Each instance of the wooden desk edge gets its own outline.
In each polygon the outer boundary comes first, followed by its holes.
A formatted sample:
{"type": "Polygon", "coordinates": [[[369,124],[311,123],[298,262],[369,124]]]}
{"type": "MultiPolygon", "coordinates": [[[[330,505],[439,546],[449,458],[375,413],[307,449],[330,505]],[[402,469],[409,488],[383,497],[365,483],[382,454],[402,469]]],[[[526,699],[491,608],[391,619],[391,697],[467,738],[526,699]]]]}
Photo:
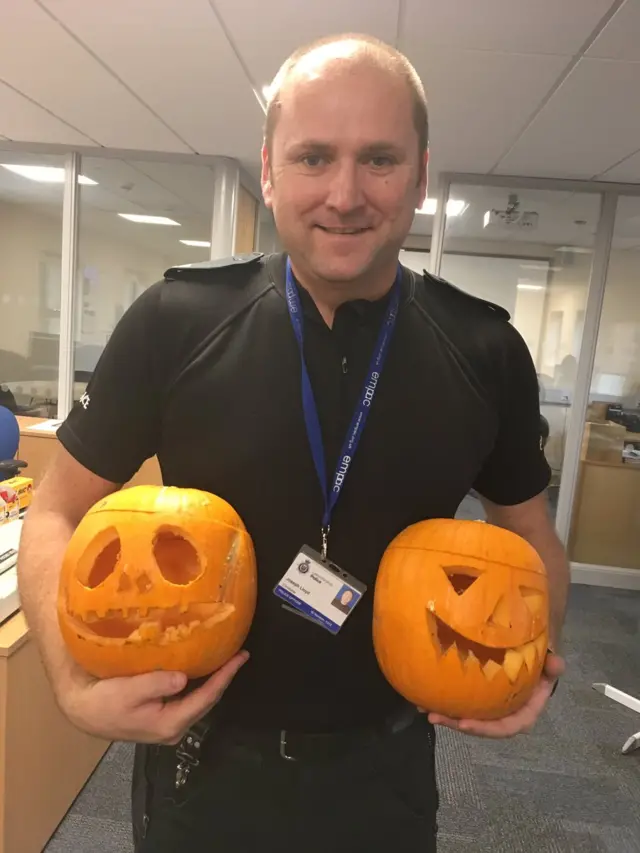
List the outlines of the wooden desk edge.
{"type": "Polygon", "coordinates": [[[55,431],[42,431],[33,429],[31,428],[37,425],[46,422],[51,419],[37,417],[23,416],[18,415],[17,419],[21,437],[42,437],[55,439],[57,436],[55,431]]]}
{"type": "Polygon", "coordinates": [[[27,640],[29,636],[29,629],[22,611],[19,611],[7,619],[0,627],[0,657],[9,657],[17,651],[27,640]]]}

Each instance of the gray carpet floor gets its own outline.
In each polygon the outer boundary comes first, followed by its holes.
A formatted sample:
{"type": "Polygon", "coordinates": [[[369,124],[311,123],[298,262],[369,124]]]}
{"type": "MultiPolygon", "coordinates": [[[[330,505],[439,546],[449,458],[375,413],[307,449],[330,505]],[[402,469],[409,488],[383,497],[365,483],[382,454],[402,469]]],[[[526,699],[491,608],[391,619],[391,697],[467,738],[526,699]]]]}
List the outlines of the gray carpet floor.
{"type": "MultiPolygon", "coordinates": [[[[592,690],[592,682],[606,682],[640,697],[640,594],[575,585],[572,590],[565,635],[568,672],[542,719],[532,734],[505,741],[488,741],[440,731],[438,762],[442,804],[440,816],[440,853],[640,853],[640,750],[625,756],[619,751],[626,738],[640,729],[640,716],[592,690]]],[[[130,745],[114,744],[47,846],[47,853],[131,853],[129,819],[130,745]]]]}

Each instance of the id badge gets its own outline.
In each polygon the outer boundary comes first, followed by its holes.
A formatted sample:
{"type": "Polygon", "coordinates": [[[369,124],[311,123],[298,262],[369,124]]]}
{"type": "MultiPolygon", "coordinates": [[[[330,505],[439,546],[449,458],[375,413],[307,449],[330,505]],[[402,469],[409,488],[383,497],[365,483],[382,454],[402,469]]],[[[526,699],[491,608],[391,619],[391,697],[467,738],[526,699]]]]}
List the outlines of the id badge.
{"type": "Polygon", "coordinates": [[[322,626],[333,634],[337,634],[366,591],[367,586],[346,572],[329,560],[323,560],[321,555],[313,549],[305,545],[301,549],[291,565],[274,589],[274,594],[283,601],[286,608],[322,626]]]}

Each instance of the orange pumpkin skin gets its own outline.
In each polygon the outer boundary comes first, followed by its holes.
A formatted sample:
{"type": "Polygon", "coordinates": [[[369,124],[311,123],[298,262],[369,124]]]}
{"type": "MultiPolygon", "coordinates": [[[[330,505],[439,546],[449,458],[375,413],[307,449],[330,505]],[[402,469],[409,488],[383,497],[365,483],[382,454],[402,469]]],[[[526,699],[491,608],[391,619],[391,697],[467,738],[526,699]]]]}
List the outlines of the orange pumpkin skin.
{"type": "Polygon", "coordinates": [[[549,607],[547,578],[543,563],[534,548],[516,534],[482,522],[445,519],[435,519],[414,524],[399,534],[389,545],[382,559],[375,586],[373,632],[374,648],[382,672],[393,687],[410,702],[422,708],[458,719],[497,719],[516,711],[528,700],[540,678],[548,644],[549,607]]]}
{"type": "Polygon", "coordinates": [[[62,635],[72,658],[89,673],[100,678],[134,675],[160,669],[185,672],[190,677],[204,676],[219,668],[241,648],[250,628],[256,607],[257,575],[253,543],[236,511],[222,499],[203,491],[171,487],[139,486],[118,491],[95,504],[84,516],[70,540],[63,559],[58,596],[58,619],[62,635]]]}

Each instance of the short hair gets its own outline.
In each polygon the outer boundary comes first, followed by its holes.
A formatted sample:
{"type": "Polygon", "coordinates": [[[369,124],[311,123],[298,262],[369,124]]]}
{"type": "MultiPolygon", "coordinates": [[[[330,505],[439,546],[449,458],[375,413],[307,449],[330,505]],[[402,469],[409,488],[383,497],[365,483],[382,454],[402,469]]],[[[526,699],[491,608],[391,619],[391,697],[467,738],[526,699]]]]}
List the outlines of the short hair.
{"type": "Polygon", "coordinates": [[[278,110],[281,104],[280,96],[283,86],[294,73],[302,59],[323,48],[347,42],[353,42],[357,45],[359,55],[370,60],[373,64],[402,78],[408,86],[413,108],[414,125],[418,136],[420,157],[427,151],[429,143],[429,129],[427,100],[423,84],[417,72],[405,55],[381,40],[369,35],[347,33],[341,35],[324,37],[296,50],[281,66],[268,90],[264,139],[269,151],[277,120],[278,110]]]}

